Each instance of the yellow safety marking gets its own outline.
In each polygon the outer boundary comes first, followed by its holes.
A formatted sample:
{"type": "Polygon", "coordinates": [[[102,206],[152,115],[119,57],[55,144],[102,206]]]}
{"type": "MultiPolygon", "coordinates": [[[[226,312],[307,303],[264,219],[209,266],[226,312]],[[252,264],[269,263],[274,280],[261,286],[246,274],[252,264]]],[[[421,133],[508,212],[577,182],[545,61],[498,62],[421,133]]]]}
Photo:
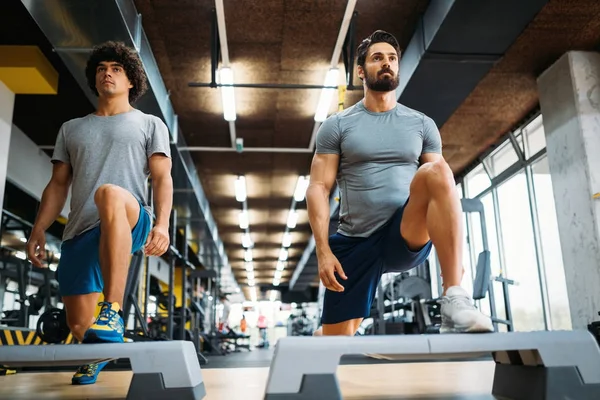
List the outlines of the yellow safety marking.
{"type": "Polygon", "coordinates": [[[344,109],[344,105],[346,90],[347,90],[346,85],[339,85],[338,88],[338,111],[343,111],[344,109]]]}
{"type": "Polygon", "coordinates": [[[4,330],[4,334],[7,346],[8,345],[14,345],[14,341],[11,334],[11,331],[7,331],[9,330],[5,331],[4,330]]]}
{"type": "Polygon", "coordinates": [[[22,331],[18,330],[14,332],[15,333],[17,344],[22,345],[26,344],[23,336],[22,331]]]}
{"type": "Polygon", "coordinates": [[[35,336],[35,340],[33,342],[34,345],[38,345],[42,343],[42,341],[41,337],[40,337],[36,335],[35,336]]]}
{"type": "Polygon", "coordinates": [[[593,199],[599,199],[600,197],[600,192],[598,193],[593,194],[593,199]]]}
{"type": "Polygon", "coordinates": [[[36,334],[36,332],[34,331],[30,331],[28,334],[25,342],[27,343],[25,344],[33,344],[33,339],[35,338],[36,334]]]}
{"type": "Polygon", "coordinates": [[[57,94],[58,86],[58,73],[37,46],[0,45],[0,79],[10,90],[16,94],[57,94]]]}

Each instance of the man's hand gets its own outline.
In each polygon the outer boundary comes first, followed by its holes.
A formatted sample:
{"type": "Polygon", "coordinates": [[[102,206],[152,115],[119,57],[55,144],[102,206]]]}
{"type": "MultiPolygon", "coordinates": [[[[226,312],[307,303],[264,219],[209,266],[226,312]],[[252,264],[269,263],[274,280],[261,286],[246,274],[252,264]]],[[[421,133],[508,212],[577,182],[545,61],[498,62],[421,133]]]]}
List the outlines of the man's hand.
{"type": "Polygon", "coordinates": [[[144,251],[146,256],[161,256],[168,250],[170,242],[168,230],[168,226],[156,225],[149,234],[146,242],[144,251]]]}
{"type": "Polygon", "coordinates": [[[43,261],[46,255],[45,247],[46,243],[45,232],[42,230],[34,228],[32,231],[26,247],[27,251],[27,258],[33,265],[41,268],[45,267],[43,261]]]}
{"type": "Polygon", "coordinates": [[[338,282],[335,276],[335,271],[342,279],[346,280],[347,278],[340,263],[333,253],[329,250],[318,255],[318,266],[320,278],[326,288],[332,291],[340,292],[344,291],[344,287],[338,282]]]}

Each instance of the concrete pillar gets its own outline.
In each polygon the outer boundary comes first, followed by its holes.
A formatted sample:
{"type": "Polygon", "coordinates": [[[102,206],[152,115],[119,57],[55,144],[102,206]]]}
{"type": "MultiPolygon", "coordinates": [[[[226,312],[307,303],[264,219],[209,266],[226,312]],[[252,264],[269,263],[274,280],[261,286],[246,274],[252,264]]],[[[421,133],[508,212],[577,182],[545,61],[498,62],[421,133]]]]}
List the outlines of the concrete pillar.
{"type": "Polygon", "coordinates": [[[0,212],[3,208],[3,204],[7,174],[11,132],[15,95],[0,79],[0,212]]]}
{"type": "Polygon", "coordinates": [[[538,78],[539,95],[547,144],[547,151],[554,194],[573,329],[586,329],[589,322],[597,320],[600,309],[600,199],[596,200],[592,196],[600,191],[600,54],[585,52],[569,52],[564,55],[538,78]]]}

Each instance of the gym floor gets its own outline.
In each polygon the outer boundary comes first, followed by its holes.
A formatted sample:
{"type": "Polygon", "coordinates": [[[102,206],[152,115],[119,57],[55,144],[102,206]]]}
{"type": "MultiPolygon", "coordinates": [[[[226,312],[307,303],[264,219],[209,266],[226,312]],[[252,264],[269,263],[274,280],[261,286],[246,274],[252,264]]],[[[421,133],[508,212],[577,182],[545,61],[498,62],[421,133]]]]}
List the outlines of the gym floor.
{"type": "MultiPolygon", "coordinates": [[[[408,362],[388,362],[360,356],[343,357],[338,370],[338,377],[344,399],[409,399],[482,400],[495,399],[491,394],[494,366],[493,360],[461,361],[416,363],[408,362]]],[[[24,372],[0,377],[0,399],[20,400],[47,399],[125,399],[132,375],[131,371],[104,370],[100,375],[96,384],[87,386],[71,386],[70,381],[73,372],[24,372]]],[[[268,376],[270,360],[273,354],[272,349],[230,354],[222,357],[211,357],[207,365],[201,367],[207,391],[206,400],[240,399],[247,400],[263,399],[268,376]]]]}

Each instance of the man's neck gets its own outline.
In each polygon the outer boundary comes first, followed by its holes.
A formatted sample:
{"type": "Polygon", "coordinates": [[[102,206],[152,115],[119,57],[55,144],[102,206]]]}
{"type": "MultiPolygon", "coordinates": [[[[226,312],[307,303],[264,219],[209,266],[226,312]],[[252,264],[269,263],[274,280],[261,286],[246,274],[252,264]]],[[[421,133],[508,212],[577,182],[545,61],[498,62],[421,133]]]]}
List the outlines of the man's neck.
{"type": "Polygon", "coordinates": [[[107,98],[99,97],[98,107],[95,114],[99,116],[111,116],[128,112],[132,109],[127,97],[121,98],[107,98]]]}
{"type": "Polygon", "coordinates": [[[368,110],[372,112],[384,112],[389,111],[395,108],[397,103],[395,96],[395,91],[385,92],[378,92],[372,91],[365,89],[365,93],[363,102],[365,107],[368,110]]]}

